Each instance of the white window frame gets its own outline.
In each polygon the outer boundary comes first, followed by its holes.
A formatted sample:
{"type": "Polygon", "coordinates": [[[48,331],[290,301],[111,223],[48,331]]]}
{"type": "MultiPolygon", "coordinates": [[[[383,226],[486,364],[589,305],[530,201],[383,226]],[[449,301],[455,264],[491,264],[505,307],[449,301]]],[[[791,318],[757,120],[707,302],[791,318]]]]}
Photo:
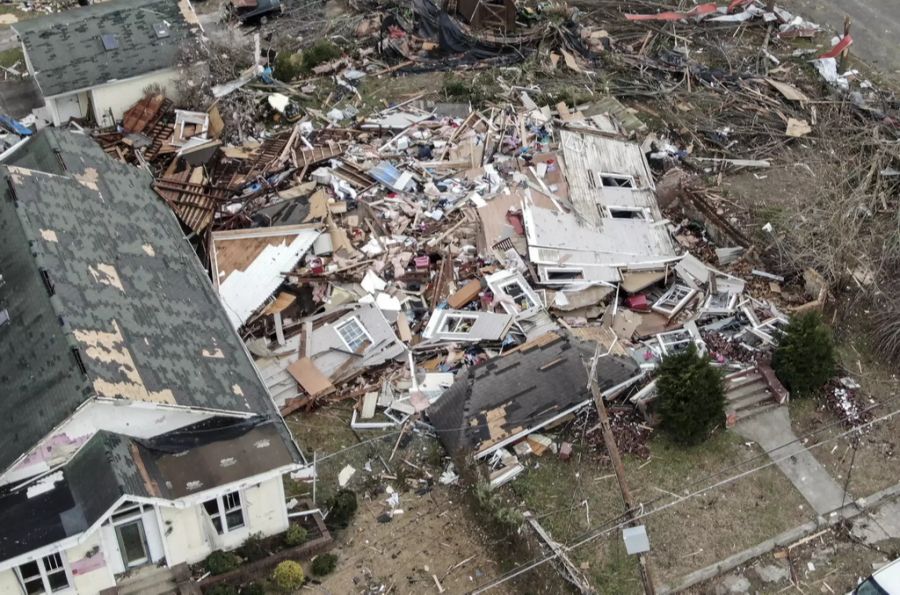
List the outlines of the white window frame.
{"type": "Polygon", "coordinates": [[[365,327],[360,321],[358,317],[354,316],[344,321],[334,325],[335,331],[349,351],[354,352],[358,349],[358,347],[363,345],[364,341],[355,348],[347,340],[341,332],[341,329],[352,324],[355,324],[361,332],[364,337],[368,340],[370,344],[373,343],[373,339],[365,327]]]}
{"type": "Polygon", "coordinates": [[[601,172],[599,175],[600,186],[603,188],[614,188],[633,189],[637,189],[637,185],[634,176],[626,174],[620,174],[601,172]],[[611,178],[625,181],[630,185],[626,186],[623,186],[615,184],[611,185],[604,184],[604,178],[611,178]]]}
{"type": "Polygon", "coordinates": [[[549,267],[545,267],[544,270],[546,280],[550,283],[559,283],[579,281],[585,281],[584,268],[549,267]],[[562,274],[566,275],[565,278],[555,278],[550,277],[554,274],[562,274]]]}
{"type": "Polygon", "coordinates": [[[39,576],[42,582],[43,594],[66,592],[72,589],[73,583],[66,557],[62,551],[49,554],[15,567],[15,573],[18,579],[23,592],[27,595],[26,580],[21,573],[21,566],[31,563],[35,563],[39,571],[39,575],[35,575],[28,578],[28,582],[32,582],[39,576]],[[49,576],[58,574],[60,573],[64,574],[66,581],[66,585],[55,590],[51,589],[49,580],[49,576]],[[48,571],[45,561],[52,558],[59,558],[59,566],[48,571]]]}
{"type": "Polygon", "coordinates": [[[618,206],[614,205],[604,206],[607,218],[627,220],[650,221],[652,220],[649,209],[642,207],[618,206]],[[617,212],[624,212],[637,214],[637,217],[617,217],[612,213],[617,212]]]}
{"type": "Polygon", "coordinates": [[[241,490],[235,490],[220,495],[216,497],[203,502],[203,507],[204,511],[210,519],[214,527],[219,535],[223,535],[249,527],[245,513],[245,501],[241,490]],[[236,511],[240,512],[241,517],[241,521],[240,525],[230,526],[227,517],[236,511]],[[206,504],[214,502],[216,507],[216,512],[212,513],[206,508],[206,504]],[[238,498],[238,505],[235,505],[228,499],[235,496],[238,498]],[[219,519],[219,527],[216,526],[215,519],[219,519]]]}
{"type": "Polygon", "coordinates": [[[462,337],[469,335],[472,331],[478,318],[478,314],[461,314],[453,312],[454,313],[444,313],[441,318],[436,334],[440,335],[444,335],[462,337]],[[447,330],[447,328],[453,319],[464,320],[471,320],[472,324],[466,331],[457,331],[447,330]]]}
{"type": "Polygon", "coordinates": [[[515,301],[517,298],[508,292],[507,288],[513,285],[517,285],[530,304],[527,308],[519,311],[517,307],[514,314],[518,314],[531,311],[542,306],[531,288],[526,286],[518,277],[513,277],[497,284],[497,290],[515,301]]]}

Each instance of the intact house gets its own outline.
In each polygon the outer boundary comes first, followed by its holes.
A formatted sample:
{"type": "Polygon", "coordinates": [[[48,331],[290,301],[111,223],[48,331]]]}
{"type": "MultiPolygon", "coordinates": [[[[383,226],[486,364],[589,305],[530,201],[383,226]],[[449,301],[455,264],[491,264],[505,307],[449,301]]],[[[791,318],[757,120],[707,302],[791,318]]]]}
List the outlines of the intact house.
{"type": "Polygon", "coordinates": [[[600,283],[613,284],[625,281],[629,275],[665,270],[666,266],[679,259],[658,205],[651,171],[639,144],[613,134],[595,131],[560,130],[560,152],[554,156],[562,169],[536,177],[540,187],[534,192],[527,192],[523,204],[523,220],[530,260],[534,264],[539,283],[557,286],[583,286],[600,283]]]}
{"type": "Polygon", "coordinates": [[[0,164],[0,385],[0,594],[125,592],[142,567],[172,568],[200,561],[215,550],[238,547],[250,534],[272,535],[286,530],[289,523],[283,483],[285,473],[301,477],[312,472],[286,427],[249,356],[171,211],[151,190],[149,173],[109,158],[88,136],[48,127],[0,164]]]}
{"type": "Polygon", "coordinates": [[[44,112],[37,112],[57,127],[73,118],[91,117],[101,126],[110,126],[122,118],[127,109],[142,98],[148,86],[160,86],[171,98],[176,93],[175,82],[179,75],[177,64],[181,46],[193,38],[192,29],[201,29],[189,0],[112,0],[107,2],[69,9],[45,16],[16,23],[14,29],[20,38],[28,71],[35,81],[45,102],[44,112]]]}

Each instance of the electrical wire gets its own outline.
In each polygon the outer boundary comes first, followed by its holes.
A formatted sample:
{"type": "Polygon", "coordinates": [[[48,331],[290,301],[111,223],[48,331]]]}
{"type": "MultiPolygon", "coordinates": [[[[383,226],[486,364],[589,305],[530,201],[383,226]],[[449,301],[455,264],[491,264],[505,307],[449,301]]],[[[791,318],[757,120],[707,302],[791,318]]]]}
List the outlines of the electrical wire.
{"type": "MultiPolygon", "coordinates": [[[[617,522],[611,527],[603,529],[591,528],[592,533],[570,545],[562,545],[558,552],[547,556],[534,558],[528,565],[509,572],[489,584],[472,591],[470,595],[477,595],[498,586],[547,562],[558,558],[560,554],[573,550],[638,520],[643,519],[673,507],[689,499],[738,480],[795,456],[794,454],[789,454],[779,459],[773,458],[770,462],[729,477],[723,480],[682,496],[678,496],[675,500],[647,511],[643,511],[623,521],[617,522]]],[[[891,418],[900,413],[900,408],[889,413],[849,429],[837,435],[807,447],[807,451],[840,439],[891,418]]],[[[606,520],[600,527],[608,525],[610,521],[606,520]]],[[[783,448],[782,446],[772,451],[783,448]]]]}

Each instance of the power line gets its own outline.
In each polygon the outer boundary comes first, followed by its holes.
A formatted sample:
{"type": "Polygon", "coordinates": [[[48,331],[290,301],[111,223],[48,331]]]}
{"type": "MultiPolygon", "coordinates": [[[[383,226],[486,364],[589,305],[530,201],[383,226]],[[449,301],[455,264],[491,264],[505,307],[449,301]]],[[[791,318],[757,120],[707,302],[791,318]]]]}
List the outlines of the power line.
{"type": "MultiPolygon", "coordinates": [[[[691,498],[701,495],[710,490],[718,488],[738,480],[795,456],[790,454],[780,459],[773,459],[768,463],[729,477],[723,480],[682,496],[677,496],[675,500],[647,511],[643,511],[606,529],[601,529],[570,545],[561,546],[559,552],[540,558],[534,558],[532,562],[526,566],[510,572],[490,584],[472,591],[472,595],[477,595],[491,589],[558,557],[562,553],[568,552],[635,521],[666,510],[691,498]]],[[[900,413],[900,408],[885,415],[845,431],[833,437],[821,441],[806,448],[810,450],[834,441],[888,419],[900,413]]],[[[607,525],[608,521],[601,525],[607,525]]]]}

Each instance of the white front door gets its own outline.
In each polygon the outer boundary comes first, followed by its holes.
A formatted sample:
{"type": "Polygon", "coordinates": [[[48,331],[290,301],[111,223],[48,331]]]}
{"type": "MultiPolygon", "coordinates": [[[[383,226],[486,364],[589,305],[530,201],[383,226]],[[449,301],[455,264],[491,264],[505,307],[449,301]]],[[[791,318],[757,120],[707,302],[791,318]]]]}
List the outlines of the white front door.
{"type": "Polygon", "coordinates": [[[58,125],[66,124],[70,118],[79,118],[83,116],[81,109],[78,93],[55,98],[56,109],[59,120],[58,125]]]}

